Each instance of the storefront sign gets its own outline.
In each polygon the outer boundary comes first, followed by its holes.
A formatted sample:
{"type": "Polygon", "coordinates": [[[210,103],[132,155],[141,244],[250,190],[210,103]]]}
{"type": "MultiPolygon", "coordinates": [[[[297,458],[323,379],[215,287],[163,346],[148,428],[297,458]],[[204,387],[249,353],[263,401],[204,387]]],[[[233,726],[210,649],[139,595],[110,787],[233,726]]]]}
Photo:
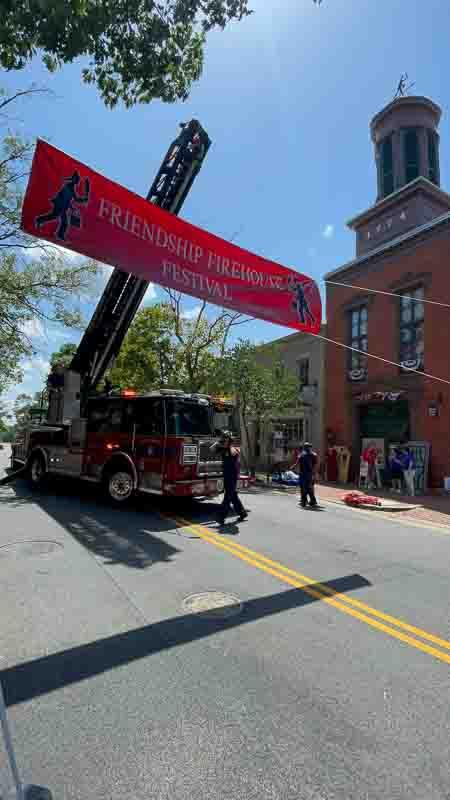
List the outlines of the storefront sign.
{"type": "Polygon", "coordinates": [[[37,144],[22,212],[22,229],[32,235],[60,245],[143,278],[206,300],[211,303],[302,331],[318,334],[321,326],[321,300],[317,284],[307,276],[251,253],[180,219],[105,177],[40,139],[37,144]]]}
{"type": "Polygon", "coordinates": [[[395,402],[404,395],[404,392],[376,392],[372,393],[366,393],[355,396],[355,400],[361,402],[381,401],[386,401],[395,402]]]}

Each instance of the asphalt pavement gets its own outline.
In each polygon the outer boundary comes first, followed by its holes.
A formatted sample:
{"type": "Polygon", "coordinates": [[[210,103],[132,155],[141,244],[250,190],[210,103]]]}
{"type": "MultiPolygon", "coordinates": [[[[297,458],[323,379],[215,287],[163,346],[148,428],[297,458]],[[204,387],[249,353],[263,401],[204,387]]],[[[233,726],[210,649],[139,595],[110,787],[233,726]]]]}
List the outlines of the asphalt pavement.
{"type": "Polygon", "coordinates": [[[213,800],[386,800],[450,800],[449,695],[450,638],[448,612],[450,535],[443,530],[420,528],[330,504],[317,511],[299,509],[294,495],[243,494],[251,513],[245,523],[218,528],[212,502],[181,506],[139,498],[127,509],[113,510],[92,487],[58,482],[36,496],[20,481],[0,488],[0,578],[1,582],[0,673],[19,762],[25,781],[51,788],[54,799],[213,800]],[[216,610],[204,615],[209,601],[216,610]]]}

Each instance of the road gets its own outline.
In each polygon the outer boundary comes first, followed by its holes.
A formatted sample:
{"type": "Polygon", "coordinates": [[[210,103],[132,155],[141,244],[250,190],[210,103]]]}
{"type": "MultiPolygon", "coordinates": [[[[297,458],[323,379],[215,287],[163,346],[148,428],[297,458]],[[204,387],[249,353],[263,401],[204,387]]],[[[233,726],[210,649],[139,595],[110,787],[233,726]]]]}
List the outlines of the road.
{"type": "Polygon", "coordinates": [[[449,697],[450,638],[448,613],[450,535],[330,505],[317,512],[300,510],[293,495],[245,495],[250,520],[219,533],[212,503],[179,509],[166,503],[157,508],[140,498],[127,510],[112,510],[92,489],[65,484],[51,487],[38,498],[20,483],[0,489],[1,672],[18,758],[26,780],[50,788],[55,798],[159,800],[382,800],[450,800],[449,697]],[[205,616],[196,612],[213,591],[234,596],[219,616],[205,616]]]}

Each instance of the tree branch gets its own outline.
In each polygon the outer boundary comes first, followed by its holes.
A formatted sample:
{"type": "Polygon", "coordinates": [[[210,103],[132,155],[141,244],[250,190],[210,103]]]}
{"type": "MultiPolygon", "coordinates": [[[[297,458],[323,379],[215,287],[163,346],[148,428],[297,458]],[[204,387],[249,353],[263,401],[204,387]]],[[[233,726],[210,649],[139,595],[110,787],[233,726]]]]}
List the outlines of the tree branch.
{"type": "Polygon", "coordinates": [[[0,111],[9,104],[15,100],[21,97],[39,93],[47,93],[51,94],[51,91],[49,89],[41,88],[36,88],[30,87],[29,89],[23,90],[17,92],[13,95],[0,102],[0,111]]]}

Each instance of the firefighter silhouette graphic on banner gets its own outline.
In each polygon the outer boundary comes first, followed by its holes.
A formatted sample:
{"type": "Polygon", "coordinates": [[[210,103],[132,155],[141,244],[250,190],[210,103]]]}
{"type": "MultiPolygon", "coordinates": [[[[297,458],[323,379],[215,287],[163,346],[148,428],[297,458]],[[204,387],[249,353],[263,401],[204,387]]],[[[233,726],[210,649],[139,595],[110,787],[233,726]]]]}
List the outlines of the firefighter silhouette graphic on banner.
{"type": "Polygon", "coordinates": [[[70,177],[65,179],[61,188],[58,192],[51,200],[52,210],[48,213],[36,217],[35,223],[38,230],[43,226],[58,219],[59,223],[56,233],[56,238],[62,241],[65,241],[67,230],[72,226],[79,228],[81,227],[81,216],[76,204],[84,205],[88,203],[90,192],[90,183],[89,178],[84,178],[84,195],[78,195],[76,191],[81,179],[78,171],[75,171],[70,177]]]}
{"type": "Polygon", "coordinates": [[[295,298],[292,303],[292,307],[296,310],[299,320],[302,324],[306,324],[307,320],[311,325],[315,325],[316,320],[310,309],[309,303],[305,291],[309,283],[303,283],[296,278],[291,276],[287,282],[288,290],[295,298]]]}

